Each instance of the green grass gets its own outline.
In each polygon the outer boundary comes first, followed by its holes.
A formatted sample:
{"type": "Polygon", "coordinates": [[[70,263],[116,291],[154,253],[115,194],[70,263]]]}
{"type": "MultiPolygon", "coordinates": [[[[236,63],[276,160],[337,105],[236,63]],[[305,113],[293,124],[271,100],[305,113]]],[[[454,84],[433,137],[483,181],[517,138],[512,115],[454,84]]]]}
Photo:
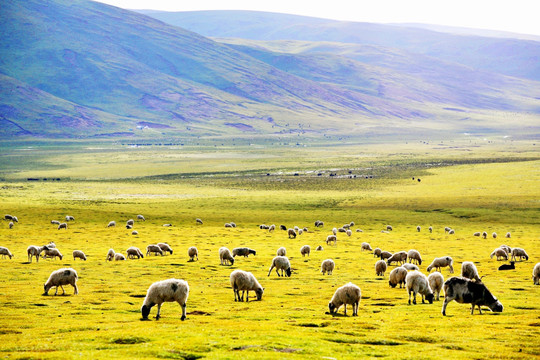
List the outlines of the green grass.
{"type": "MultiPolygon", "coordinates": [[[[185,161],[185,150],[129,150],[121,147],[88,154],[84,148],[71,147],[69,156],[51,156],[40,170],[33,170],[34,158],[28,154],[1,175],[7,180],[0,184],[0,211],[18,216],[20,221],[11,231],[3,221],[0,228],[0,245],[8,247],[16,257],[0,260],[4,286],[0,287],[0,300],[4,313],[0,321],[0,357],[61,359],[82,358],[146,358],[169,359],[225,358],[267,359],[332,357],[342,359],[373,358],[406,359],[535,358],[540,355],[538,288],[531,283],[532,266],[540,261],[539,202],[540,160],[522,161],[534,157],[534,147],[499,152],[488,146],[468,152],[467,165],[457,149],[425,154],[403,146],[361,148],[352,146],[305,150],[251,149],[242,158],[232,153],[190,150],[185,161]],[[406,290],[388,287],[388,270],[384,278],[375,276],[373,255],[359,250],[362,241],[389,251],[416,249],[423,255],[422,272],[434,257],[452,255],[458,276],[462,261],[474,261],[488,288],[506,306],[502,314],[470,315],[469,305],[450,303],[446,318],[440,314],[442,303],[408,305],[406,290]],[[141,321],[140,307],[150,283],[172,277],[185,279],[190,285],[186,322],[180,321],[181,307],[174,303],[164,303],[160,321],[141,321]],[[326,315],[327,304],[336,288],[351,280],[363,290],[358,317],[326,315]],[[265,289],[262,302],[235,303],[228,276],[234,268],[253,272],[265,289]],[[67,265],[79,272],[79,295],[73,296],[73,288],[66,286],[67,296],[42,296],[43,285],[52,271],[67,265]],[[120,262],[104,261],[109,247],[123,253],[130,246],[144,247],[162,241],[171,244],[175,254],[120,262]],[[501,273],[496,270],[501,263],[488,258],[491,251],[502,243],[527,249],[531,259],[517,264],[517,270],[501,273]],[[41,245],[53,240],[65,256],[63,260],[42,260],[28,264],[25,251],[30,244],[41,245]],[[378,173],[374,179],[335,179],[306,172],[317,168],[345,170],[371,167],[378,173]],[[266,277],[272,259],[278,247],[285,246],[294,271],[291,278],[266,277]],[[257,250],[257,255],[238,259],[232,267],[220,266],[218,248],[248,246],[257,250]],[[309,232],[290,240],[284,231],[267,232],[258,228],[261,223],[308,226],[309,232]],[[364,232],[338,236],[337,246],[326,246],[324,240],[333,228],[352,221],[364,232]],[[72,180],[26,182],[26,177],[56,176],[59,170],[72,175],[72,180]],[[322,259],[332,258],[337,264],[333,276],[323,276],[319,270],[322,259]],[[67,230],[57,230],[49,221],[70,215],[76,217],[67,230]],[[139,236],[132,236],[123,223],[143,213],[148,221],[134,224],[139,236]],[[480,239],[472,236],[473,231],[498,232],[499,238],[480,239]],[[89,258],[86,262],[71,259],[71,251],[83,249],[89,258]],[[189,262],[187,247],[197,246],[200,261],[189,262]],[[306,243],[312,247],[311,257],[303,258],[298,250],[306,243]],[[318,219],[325,221],[325,228],[315,229],[312,223],[318,219]],[[444,225],[456,229],[456,235],[444,235],[444,225]],[[395,228],[389,235],[380,232],[387,223],[395,228]],[[226,230],[224,222],[235,221],[239,227],[226,230]],[[424,166],[435,158],[446,166],[424,166]],[[214,168],[221,160],[227,165],[223,173],[214,168]],[[105,228],[110,220],[117,220],[117,228],[105,228]],[[159,167],[144,167],[157,157],[159,167]],[[203,218],[204,225],[196,226],[195,217],[203,218]],[[325,249],[320,252],[312,250],[320,243],[325,249]],[[421,183],[410,179],[420,173],[421,183]],[[503,238],[507,230],[513,234],[511,239],[503,238]],[[435,227],[432,235],[426,231],[429,225],[435,227]],[[110,165],[104,160],[113,155],[110,165]],[[299,176],[291,174],[296,166],[299,176]]],[[[13,159],[18,149],[10,149],[1,160],[13,159]]],[[[452,276],[446,268],[442,273],[446,279],[452,276]]]]}

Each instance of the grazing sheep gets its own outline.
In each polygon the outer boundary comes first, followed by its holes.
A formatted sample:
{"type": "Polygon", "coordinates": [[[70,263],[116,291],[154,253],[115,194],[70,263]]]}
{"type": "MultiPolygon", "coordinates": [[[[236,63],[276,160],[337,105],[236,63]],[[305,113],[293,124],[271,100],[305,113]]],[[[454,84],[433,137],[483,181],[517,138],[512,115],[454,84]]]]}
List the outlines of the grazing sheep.
{"type": "Polygon", "coordinates": [[[131,234],[135,236],[136,235],[138,235],[138,231],[134,230],[133,230],[131,234]]]}
{"type": "Polygon", "coordinates": [[[540,285],[540,262],[534,266],[532,273],[532,277],[534,285],[540,285]]]}
{"type": "Polygon", "coordinates": [[[528,261],[529,257],[523,248],[513,248],[511,252],[511,260],[514,261],[515,261],[517,256],[521,260],[523,260],[524,257],[526,261],[527,259],[528,261]]]}
{"type": "Polygon", "coordinates": [[[408,256],[407,252],[403,251],[399,251],[401,252],[394,253],[387,261],[388,265],[390,265],[394,262],[397,262],[398,264],[402,264],[406,263],[407,257],[408,256]]]}
{"type": "Polygon", "coordinates": [[[162,257],[163,255],[163,251],[158,245],[154,244],[151,244],[147,246],[146,250],[148,251],[146,253],[147,257],[150,253],[154,253],[157,257],[158,252],[162,257]]]}
{"type": "Polygon", "coordinates": [[[196,256],[197,260],[198,260],[198,251],[196,247],[193,246],[188,249],[188,256],[190,257],[190,261],[194,261],[196,256]]]}
{"type": "Polygon", "coordinates": [[[164,253],[169,252],[171,256],[173,253],[173,251],[171,247],[166,243],[158,243],[157,246],[159,246],[162,250],[164,253]]]}
{"type": "Polygon", "coordinates": [[[332,242],[334,242],[334,245],[338,244],[337,243],[337,236],[335,235],[328,235],[326,240],[326,244],[328,245],[332,242]]]}
{"type": "Polygon", "coordinates": [[[71,268],[61,268],[51,273],[47,281],[44,285],[44,295],[48,295],[48,291],[53,287],[57,287],[54,295],[57,295],[58,287],[62,288],[63,293],[61,294],[63,295],[65,294],[65,290],[62,285],[72,285],[74,289],[74,295],[78,294],[77,280],[78,278],[77,272],[71,268]]]}
{"type": "Polygon", "coordinates": [[[361,245],[361,251],[367,250],[365,251],[371,251],[373,250],[370,245],[369,243],[365,242],[364,241],[361,245]]]}
{"type": "Polygon", "coordinates": [[[7,213],[4,217],[4,220],[13,220],[13,216],[8,214],[7,213]]]}
{"type": "Polygon", "coordinates": [[[243,248],[234,248],[232,252],[233,257],[240,256],[248,257],[251,254],[256,255],[256,251],[252,249],[245,247],[241,247],[243,248]]]}
{"type": "Polygon", "coordinates": [[[487,232],[483,231],[485,232],[482,232],[482,236],[484,240],[485,239],[487,238],[487,232]]]}
{"type": "Polygon", "coordinates": [[[289,277],[291,276],[291,272],[290,263],[287,257],[285,256],[275,256],[273,260],[271,266],[269,270],[268,276],[270,276],[271,271],[275,268],[278,275],[278,276],[285,276],[289,277]],[[279,270],[281,270],[281,275],[280,275],[279,270]]]}
{"type": "Polygon", "coordinates": [[[501,245],[500,244],[500,248],[501,248],[506,251],[509,256],[510,256],[512,251],[511,247],[510,247],[507,245],[503,245],[505,244],[501,245]]]}
{"type": "Polygon", "coordinates": [[[293,229],[288,229],[288,237],[290,238],[294,238],[292,239],[296,238],[296,231],[293,229]]]}
{"type": "Polygon", "coordinates": [[[43,258],[49,257],[55,259],[56,259],[56,257],[60,258],[61,261],[63,258],[63,256],[58,249],[54,248],[49,248],[45,246],[43,250],[44,251],[43,258]]]}
{"type": "Polygon", "coordinates": [[[315,227],[322,227],[324,226],[324,222],[323,222],[319,220],[315,221],[315,227]]]}
{"type": "Polygon", "coordinates": [[[123,254],[119,253],[115,253],[114,258],[115,261],[121,261],[126,260],[125,256],[123,254]]]}
{"type": "Polygon", "coordinates": [[[361,229],[356,229],[356,232],[361,233],[364,231],[361,229]]]}
{"type": "Polygon", "coordinates": [[[428,229],[431,234],[433,230],[433,228],[431,225],[428,229]]]}
{"type": "Polygon", "coordinates": [[[59,224],[57,229],[59,230],[62,229],[67,229],[68,225],[67,227],[67,223],[62,223],[60,224],[59,224]]]}
{"type": "Polygon", "coordinates": [[[129,219],[126,223],[126,226],[134,226],[134,221],[133,219],[129,219]]]}
{"type": "Polygon", "coordinates": [[[409,271],[414,270],[419,270],[419,267],[416,265],[408,263],[406,263],[400,266],[404,267],[404,268],[409,271]]]}
{"type": "Polygon", "coordinates": [[[480,232],[476,232],[472,234],[474,235],[472,236],[480,237],[481,235],[481,233],[480,232]]]}
{"type": "Polygon", "coordinates": [[[14,227],[14,223],[12,222],[13,221],[9,222],[8,226],[10,230],[11,229],[14,227]]]}
{"type": "Polygon", "coordinates": [[[286,256],[286,248],[284,247],[280,247],[277,251],[277,256],[286,256]]]}
{"type": "Polygon", "coordinates": [[[142,319],[147,320],[151,309],[155,305],[157,305],[157,311],[156,320],[159,320],[161,307],[164,302],[178,302],[182,308],[181,322],[186,319],[186,303],[189,293],[189,287],[186,281],[178,279],[168,279],[153,283],[149,288],[141,309],[142,319]]]}
{"type": "Polygon", "coordinates": [[[298,232],[299,235],[302,235],[303,233],[303,229],[299,229],[298,232]]]}
{"type": "Polygon", "coordinates": [[[350,282],[347,284],[342,286],[336,290],[333,296],[328,305],[330,314],[337,313],[338,309],[344,304],[344,313],[346,316],[346,307],[349,303],[353,308],[353,316],[358,316],[358,309],[359,303],[361,299],[361,291],[359,287],[350,282]]]}
{"type": "Polygon", "coordinates": [[[107,226],[108,227],[114,227],[116,226],[116,222],[114,221],[110,221],[107,226]]]}
{"type": "Polygon", "coordinates": [[[284,225],[280,225],[280,230],[287,231],[287,227],[284,225]]]}
{"type": "Polygon", "coordinates": [[[51,224],[60,225],[60,221],[56,220],[51,220],[51,224]]]}
{"type": "Polygon", "coordinates": [[[265,229],[268,230],[269,228],[269,226],[264,224],[263,224],[259,225],[260,230],[261,229],[265,229]]]}
{"type": "Polygon", "coordinates": [[[352,231],[350,229],[346,231],[347,236],[351,236],[352,235],[352,231]]]}
{"type": "Polygon", "coordinates": [[[375,248],[373,251],[374,258],[375,257],[380,257],[382,252],[383,251],[379,248],[375,248]]]}
{"type": "Polygon", "coordinates": [[[293,226],[295,227],[293,228],[295,232],[297,232],[301,229],[297,226],[293,226]]]}
{"type": "Polygon", "coordinates": [[[336,229],[338,228],[333,228],[332,231],[333,235],[337,235],[338,230],[336,229]]]}
{"type": "Polygon", "coordinates": [[[492,235],[493,238],[497,238],[497,233],[495,232],[493,232],[492,235]]]}
{"type": "Polygon", "coordinates": [[[112,261],[113,260],[115,255],[115,252],[112,248],[108,250],[107,256],[106,260],[108,261],[112,261]]]}
{"type": "Polygon", "coordinates": [[[418,233],[419,232],[421,231],[421,227],[419,226],[416,227],[418,233]]]}
{"type": "Polygon", "coordinates": [[[137,219],[143,221],[145,221],[145,217],[144,216],[139,214],[138,216],[137,214],[137,219]]]}
{"type": "Polygon", "coordinates": [[[73,221],[75,221],[74,217],[69,215],[68,214],[65,218],[66,222],[73,221]]]}
{"type": "Polygon", "coordinates": [[[511,270],[515,269],[515,263],[514,261],[510,261],[510,264],[504,264],[499,267],[498,270],[511,270]]]}
{"type": "Polygon", "coordinates": [[[445,233],[447,233],[452,229],[449,227],[445,227],[444,229],[445,233]]]}
{"type": "Polygon", "coordinates": [[[56,248],[56,244],[55,243],[51,241],[52,242],[50,242],[45,246],[48,248],[56,248]]]}
{"type": "Polygon", "coordinates": [[[443,275],[439,272],[434,272],[429,275],[427,279],[430,287],[435,296],[435,300],[439,301],[440,299],[440,293],[443,287],[444,283],[444,279],[443,275]]]}
{"type": "Polygon", "coordinates": [[[351,225],[349,224],[345,224],[341,227],[344,229],[349,229],[351,225]]]}
{"type": "Polygon", "coordinates": [[[320,244],[318,247],[317,245],[316,251],[322,251],[323,249],[323,248],[320,244]]]}
{"type": "Polygon", "coordinates": [[[448,232],[449,235],[451,235],[455,234],[455,230],[454,229],[450,229],[448,232]]]}
{"type": "Polygon", "coordinates": [[[164,227],[172,227],[172,224],[168,223],[161,225],[164,227]]]}
{"type": "Polygon", "coordinates": [[[305,245],[300,249],[300,253],[301,253],[304,258],[306,256],[304,255],[310,256],[311,249],[309,245],[305,245]]]}
{"type": "Polygon", "coordinates": [[[475,282],[465,278],[453,277],[444,283],[445,299],[442,308],[442,315],[445,316],[447,304],[453,300],[459,303],[471,303],[471,315],[473,314],[475,306],[478,306],[479,313],[482,314],[480,306],[484,305],[489,307],[492,312],[503,312],[503,306],[489,291],[483,283],[475,282]]]}
{"type": "Polygon", "coordinates": [[[379,276],[384,276],[384,274],[387,268],[387,265],[385,261],[383,260],[378,260],[375,265],[376,275],[379,276]]]}
{"type": "Polygon", "coordinates": [[[133,226],[128,224],[126,225],[126,229],[128,229],[128,230],[133,228],[133,226]]]}
{"type": "Polygon", "coordinates": [[[221,263],[221,265],[233,265],[235,260],[231,253],[229,249],[225,247],[221,247],[219,250],[219,254],[221,263]]]}
{"type": "Polygon", "coordinates": [[[142,258],[144,258],[143,254],[139,248],[132,246],[133,247],[129,247],[126,251],[126,254],[128,259],[133,259],[136,257],[137,259],[142,258]]]}
{"type": "Polygon", "coordinates": [[[507,232],[505,236],[507,238],[511,238],[511,233],[509,232],[507,232]]]}
{"type": "Polygon", "coordinates": [[[74,250],[72,254],[73,254],[73,260],[77,259],[75,258],[80,258],[80,259],[85,261],[87,260],[86,256],[83,251],[79,250],[74,250]]]}
{"type": "Polygon", "coordinates": [[[309,232],[307,227],[305,227],[302,229],[304,233],[305,231],[306,233],[309,232]]]}
{"type": "Polygon", "coordinates": [[[200,218],[196,218],[196,224],[198,225],[202,225],[203,223],[203,222],[200,218]]]}
{"type": "Polygon", "coordinates": [[[254,291],[256,295],[258,301],[261,301],[264,290],[260,284],[252,273],[240,270],[234,270],[230,276],[230,281],[235,297],[235,302],[237,301],[244,302],[244,293],[247,292],[246,297],[246,302],[250,301],[249,300],[249,291],[254,291]],[[241,297],[239,291],[242,291],[242,295],[241,297]]]}
{"type": "Polygon", "coordinates": [[[413,294],[413,299],[412,303],[416,305],[416,295],[419,294],[422,296],[422,303],[425,303],[424,299],[428,301],[431,305],[433,302],[434,296],[429,284],[428,280],[426,276],[420,272],[415,270],[408,273],[406,277],[406,286],[408,291],[409,297],[409,306],[411,303],[411,294],[413,294]]]}
{"type": "Polygon", "coordinates": [[[236,228],[237,227],[236,223],[232,222],[230,222],[231,227],[236,228]]]}
{"type": "Polygon", "coordinates": [[[0,255],[2,255],[2,258],[5,258],[7,255],[11,260],[13,256],[11,252],[10,252],[8,248],[4,247],[0,247],[0,255]]]}
{"type": "Polygon", "coordinates": [[[499,247],[492,252],[490,256],[491,260],[493,257],[494,256],[496,256],[497,261],[502,260],[508,260],[508,254],[506,250],[502,248],[499,247]]]}
{"type": "Polygon", "coordinates": [[[427,271],[430,272],[434,267],[439,273],[442,267],[447,267],[447,265],[450,269],[450,273],[454,273],[453,264],[453,260],[452,258],[447,256],[448,257],[443,257],[434,259],[432,263],[427,267],[427,271]]]}
{"type": "Polygon", "coordinates": [[[387,251],[382,251],[380,255],[381,260],[389,259],[392,255],[393,254],[387,251]]]}
{"type": "Polygon", "coordinates": [[[332,275],[332,273],[335,267],[335,264],[333,260],[331,259],[325,259],[321,264],[321,271],[324,276],[326,272],[328,275],[332,275]]]}
{"type": "Polygon", "coordinates": [[[411,249],[410,251],[409,249],[408,255],[407,253],[409,263],[413,263],[413,259],[416,264],[421,265],[422,263],[421,255],[420,254],[417,250],[411,249]]]}
{"type": "Polygon", "coordinates": [[[393,231],[393,227],[391,225],[387,225],[386,227],[386,231],[393,231]]]}
{"type": "Polygon", "coordinates": [[[347,230],[345,228],[341,227],[339,229],[338,227],[338,232],[342,233],[346,233],[347,230]]]}
{"type": "Polygon", "coordinates": [[[349,224],[350,227],[354,226],[355,224],[352,220],[349,224]]]}
{"type": "Polygon", "coordinates": [[[408,273],[406,269],[400,266],[395,268],[390,272],[389,277],[389,287],[390,285],[393,289],[394,288],[399,284],[401,289],[405,284],[405,280],[408,273]]]}
{"type": "Polygon", "coordinates": [[[476,267],[473,262],[467,261],[466,261],[462,263],[461,274],[462,277],[467,278],[473,281],[480,282],[481,282],[481,278],[479,277],[477,268],[476,267]]]}
{"type": "Polygon", "coordinates": [[[268,230],[269,232],[273,232],[274,231],[276,227],[275,224],[273,224],[269,226],[268,230]]]}

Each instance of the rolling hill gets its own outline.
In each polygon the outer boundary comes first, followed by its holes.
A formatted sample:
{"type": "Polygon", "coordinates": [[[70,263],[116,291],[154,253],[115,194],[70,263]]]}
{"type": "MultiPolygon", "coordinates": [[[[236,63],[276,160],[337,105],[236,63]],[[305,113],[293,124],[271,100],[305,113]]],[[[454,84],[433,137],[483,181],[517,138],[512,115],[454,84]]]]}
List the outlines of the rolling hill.
{"type": "MultiPolygon", "coordinates": [[[[539,113],[540,85],[534,78],[474,69],[465,64],[445,60],[390,44],[365,45],[353,42],[313,40],[261,41],[242,39],[211,39],[181,27],[174,26],[145,15],[86,0],[21,1],[17,0],[2,5],[0,51],[0,137],[27,136],[50,138],[135,136],[144,137],[296,136],[300,133],[313,137],[335,134],[360,135],[369,133],[396,136],[419,131],[430,134],[460,133],[464,131],[531,133],[531,127],[520,129],[499,114],[518,113],[537,132],[536,117],[539,113]]],[[[275,17],[276,22],[286,29],[289,17],[275,17]]],[[[371,31],[374,37],[385,37],[388,29],[377,35],[376,29],[371,31]]],[[[225,22],[211,25],[219,29],[229,24],[225,22]]],[[[315,26],[323,19],[307,19],[315,26]]],[[[209,24],[213,19],[198,19],[209,24]]]]}

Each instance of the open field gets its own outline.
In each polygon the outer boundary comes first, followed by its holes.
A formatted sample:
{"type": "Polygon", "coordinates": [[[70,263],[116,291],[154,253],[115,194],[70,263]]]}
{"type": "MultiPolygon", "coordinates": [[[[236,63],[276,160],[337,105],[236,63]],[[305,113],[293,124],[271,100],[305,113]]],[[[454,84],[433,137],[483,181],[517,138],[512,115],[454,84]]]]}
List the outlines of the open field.
{"type": "MultiPolygon", "coordinates": [[[[540,160],[533,144],[501,142],[493,144],[447,143],[387,145],[383,144],[297,147],[215,147],[139,148],[109,144],[61,147],[21,144],[4,149],[0,161],[0,211],[18,216],[20,222],[8,230],[7,221],[0,223],[0,245],[8,247],[16,257],[0,260],[5,279],[0,287],[0,303],[5,311],[0,320],[0,357],[19,359],[124,358],[159,358],[182,359],[211,358],[348,358],[429,359],[539,358],[540,354],[540,288],[531,282],[532,267],[540,260],[540,160]],[[458,276],[462,261],[474,261],[488,288],[505,305],[504,312],[470,316],[470,306],[450,302],[446,318],[441,315],[442,301],[408,306],[406,290],[387,286],[391,265],[383,278],[375,275],[373,255],[359,250],[363,241],[387,251],[418,249],[423,256],[422,272],[434,257],[451,255],[458,276]],[[141,321],[140,307],[150,283],[173,277],[187,280],[190,286],[186,321],[180,321],[181,307],[175,303],[164,303],[160,321],[141,321]],[[325,315],[335,289],[351,280],[363,290],[358,317],[325,315]],[[228,276],[234,268],[253,272],[265,289],[262,302],[235,303],[228,276]],[[42,296],[43,285],[52,271],[69,265],[79,273],[79,295],[74,296],[71,286],[65,286],[67,296],[42,296]],[[109,247],[123,253],[130,245],[145,249],[146,244],[168,242],[175,254],[120,262],[104,261],[109,247]],[[516,264],[516,270],[501,273],[496,269],[503,263],[489,258],[491,251],[502,244],[526,249],[531,259],[516,264]],[[65,258],[27,263],[26,248],[30,245],[42,245],[54,240],[65,258]],[[285,246],[294,272],[291,278],[266,277],[273,257],[280,246],[285,246]],[[219,265],[218,248],[247,246],[257,250],[257,255],[238,259],[232,267],[219,265]],[[364,232],[338,236],[337,246],[328,246],[323,242],[332,229],[352,221],[364,232]],[[283,230],[270,233],[257,227],[260,223],[306,227],[310,230],[292,241],[283,230]],[[319,270],[321,261],[330,257],[337,263],[333,276],[323,276],[319,270]],[[50,220],[62,220],[67,214],[76,217],[66,230],[57,230],[50,220]],[[140,213],[148,220],[135,223],[136,237],[122,225],[140,213]],[[89,258],[86,262],[72,260],[71,251],[83,249],[89,258]],[[497,232],[499,237],[484,240],[471,235],[477,231],[497,232]],[[200,260],[188,262],[187,247],[197,246],[200,260]],[[298,250],[306,243],[312,247],[311,257],[303,258],[298,250]],[[389,223],[395,228],[389,235],[380,232],[389,223]],[[224,222],[234,221],[239,227],[226,230],[224,222]],[[444,226],[455,228],[456,235],[444,234],[444,226]],[[313,221],[323,220],[326,226],[316,229],[313,221]],[[110,220],[117,220],[117,228],[105,227],[110,220]],[[322,252],[313,251],[318,244],[324,247],[322,252]],[[197,216],[205,222],[196,226],[197,216]]],[[[448,269],[442,270],[445,280],[451,276],[448,269]]]]}

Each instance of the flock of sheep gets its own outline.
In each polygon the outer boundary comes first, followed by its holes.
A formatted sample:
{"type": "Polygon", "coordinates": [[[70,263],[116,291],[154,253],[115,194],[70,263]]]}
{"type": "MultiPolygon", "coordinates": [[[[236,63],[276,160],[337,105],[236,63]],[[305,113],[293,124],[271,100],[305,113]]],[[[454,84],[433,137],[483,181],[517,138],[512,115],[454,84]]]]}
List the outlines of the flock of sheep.
{"type": "MultiPolygon", "coordinates": [[[[471,303],[471,315],[476,305],[481,314],[481,305],[487,306],[493,311],[500,312],[503,308],[502,304],[490,293],[483,283],[473,262],[468,261],[462,262],[461,277],[452,277],[445,282],[440,269],[447,267],[453,273],[453,259],[449,256],[435,258],[426,269],[430,276],[423,275],[419,267],[423,262],[420,252],[414,249],[392,253],[377,248],[372,249],[370,243],[362,242],[360,250],[371,252],[379,260],[375,262],[375,272],[377,276],[384,276],[389,265],[398,264],[389,274],[389,286],[408,289],[409,303],[416,304],[416,295],[420,295],[423,303],[438,300],[443,289],[446,297],[441,312],[445,316],[448,303],[454,300],[460,303],[471,303]]],[[[165,302],[178,302],[182,308],[182,322],[186,317],[186,303],[189,293],[189,287],[187,281],[176,279],[169,279],[153,283],[149,288],[141,310],[143,320],[147,319],[152,307],[158,305],[156,320],[160,318],[161,305],[165,302]]],[[[264,289],[252,273],[241,270],[234,270],[230,275],[230,283],[234,293],[234,301],[249,301],[249,292],[253,291],[258,301],[262,299],[264,289]]],[[[340,307],[344,305],[344,313],[347,314],[347,305],[353,305],[353,316],[358,316],[358,308],[361,297],[361,289],[356,285],[349,282],[336,290],[328,305],[330,314],[336,313],[340,307]]],[[[64,285],[74,286],[74,294],[78,294],[77,282],[78,273],[73,268],[62,268],[52,272],[49,278],[44,285],[45,296],[53,286],[56,296],[59,286],[65,294],[64,285]]],[[[495,256],[497,260],[512,260],[510,265],[502,265],[499,270],[513,269],[515,260],[528,260],[529,256],[524,249],[502,245],[491,253],[491,259],[495,256]]],[[[40,257],[63,258],[55,243],[51,242],[42,246],[31,245],[27,248],[28,262],[35,258],[37,263],[40,257]]],[[[292,273],[291,266],[285,247],[280,247],[272,261],[268,275],[275,269],[278,276],[290,277],[292,273]]],[[[225,247],[220,247],[219,254],[221,265],[233,265],[237,256],[256,255],[256,251],[246,247],[235,248],[231,251],[225,247]]],[[[129,247],[126,251],[126,256],[111,249],[107,252],[106,261],[144,258],[142,251],[136,247],[129,247]]],[[[173,250],[167,243],[157,243],[146,246],[146,255],[156,255],[173,254],[173,250]]],[[[337,245],[337,233],[344,233],[351,237],[354,221],[334,230],[326,238],[326,245],[337,245]]],[[[322,274],[332,275],[335,265],[334,259],[324,259],[321,264],[320,270],[322,274]]],[[[290,239],[310,230],[297,227],[291,228],[281,225],[280,229],[286,231],[290,239]]],[[[536,263],[532,272],[533,283],[540,286],[540,263],[536,263]]],[[[74,221],[74,217],[67,215],[65,224],[55,220],[50,222],[57,225],[59,229],[67,229],[67,222],[74,221]]],[[[189,247],[188,254],[190,261],[198,260],[198,251],[196,247],[189,247]]],[[[86,256],[82,250],[73,250],[73,259],[87,260],[86,256]]],[[[5,247],[0,247],[0,255],[11,259],[14,255],[5,247]]],[[[303,245],[300,250],[301,256],[309,256],[311,252],[310,245],[303,245]]],[[[13,229],[13,221],[18,222],[18,217],[5,214],[4,219],[10,221],[9,227],[13,229]]],[[[271,232],[277,229],[275,225],[268,226],[263,224],[258,227],[271,232]]],[[[132,229],[135,221],[130,219],[126,223],[126,229],[132,229]]],[[[323,221],[317,220],[314,225],[319,228],[324,226],[323,221]]],[[[236,227],[236,223],[225,223],[226,228],[236,227]]],[[[453,234],[453,229],[446,227],[444,233],[453,234]]],[[[394,230],[389,224],[383,232],[388,232],[394,230]]],[[[146,221],[143,215],[137,215],[137,220],[146,221]]],[[[196,225],[203,225],[202,219],[196,219],[196,225]]],[[[116,222],[111,221],[107,227],[116,226],[116,222]]],[[[320,244],[315,251],[322,251],[320,244]]],[[[487,233],[483,231],[483,237],[487,237],[487,233]]],[[[417,226],[417,231],[421,231],[421,227],[417,226]]],[[[482,235],[479,231],[474,236],[482,235]]],[[[510,232],[505,237],[510,238],[510,232]]],[[[429,227],[430,233],[434,229],[429,227]]],[[[497,236],[494,232],[493,239],[497,236]]]]}

